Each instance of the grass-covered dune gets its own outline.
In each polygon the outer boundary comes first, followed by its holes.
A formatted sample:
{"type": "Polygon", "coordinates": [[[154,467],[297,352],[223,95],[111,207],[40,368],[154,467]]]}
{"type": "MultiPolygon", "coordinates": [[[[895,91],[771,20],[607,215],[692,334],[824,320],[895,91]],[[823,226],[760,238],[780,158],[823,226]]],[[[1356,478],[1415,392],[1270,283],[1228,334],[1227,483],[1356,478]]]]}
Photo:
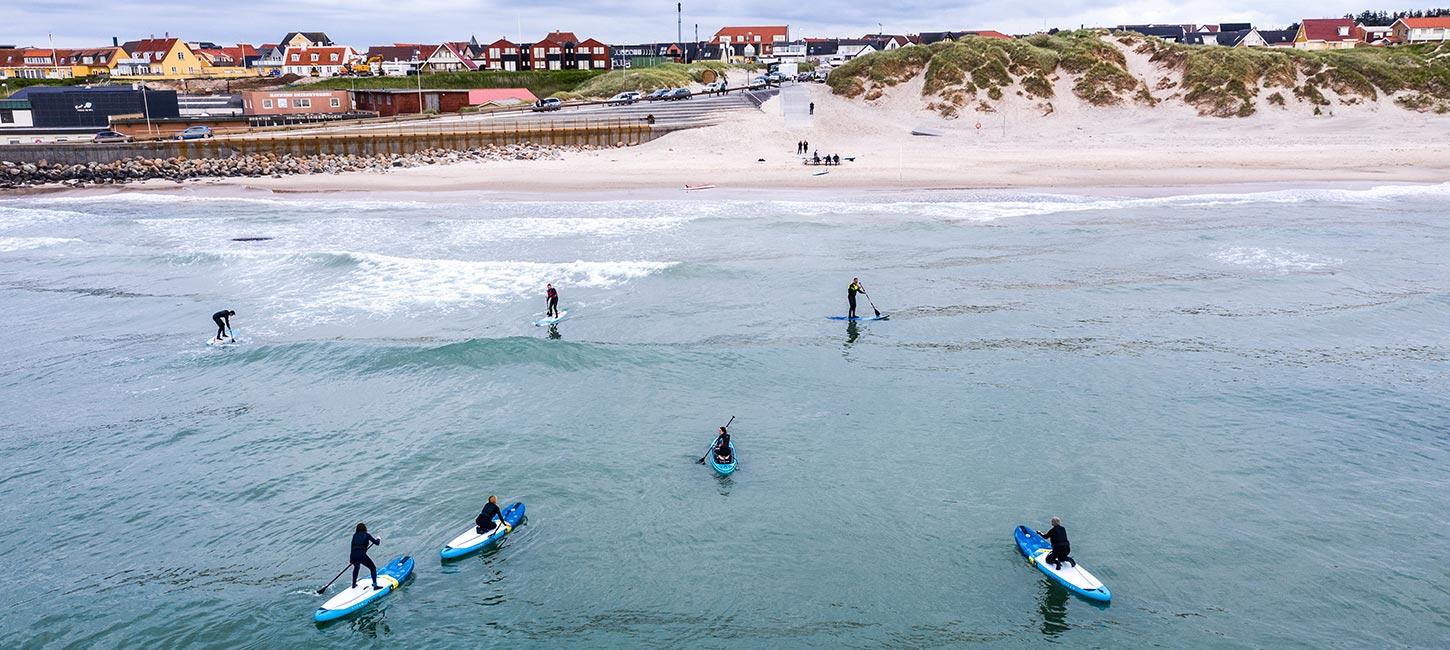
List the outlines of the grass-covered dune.
{"type": "Polygon", "coordinates": [[[700,82],[706,70],[722,72],[729,68],[728,64],[715,61],[701,61],[688,64],[666,63],[654,67],[618,69],[607,72],[580,85],[571,91],[560,95],[564,98],[606,98],[625,91],[645,92],[665,88],[683,87],[693,82],[700,82]]]}
{"type": "Polygon", "coordinates": [[[1109,106],[1136,103],[1151,106],[1169,100],[1193,106],[1203,116],[1246,117],[1266,106],[1288,107],[1292,102],[1312,106],[1316,113],[1336,103],[1347,105],[1390,99],[1409,110],[1450,113],[1450,44],[1311,52],[1278,48],[1235,48],[1179,45],[1136,34],[1087,30],[1004,40],[969,37],[953,42],[907,47],[857,58],[829,74],[828,83],[836,94],[873,100],[882,98],[892,87],[922,77],[921,94],[928,108],[954,118],[964,110],[990,112],[1009,92],[1038,103],[1048,111],[1064,82],[1074,96],[1090,106],[1109,106]]]}

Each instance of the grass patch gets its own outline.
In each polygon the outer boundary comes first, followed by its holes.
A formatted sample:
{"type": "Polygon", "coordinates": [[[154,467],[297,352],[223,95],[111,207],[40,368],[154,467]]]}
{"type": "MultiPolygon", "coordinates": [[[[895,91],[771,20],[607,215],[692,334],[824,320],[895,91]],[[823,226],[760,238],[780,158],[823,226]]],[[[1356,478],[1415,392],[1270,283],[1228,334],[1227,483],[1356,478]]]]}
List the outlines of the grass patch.
{"type": "Polygon", "coordinates": [[[111,81],[107,78],[91,76],[93,77],[79,77],[64,79],[46,79],[12,78],[0,79],[0,84],[5,84],[0,89],[0,97],[7,97],[24,88],[34,86],[55,86],[112,85],[111,81]]]}
{"type": "Polygon", "coordinates": [[[732,66],[720,62],[709,61],[687,64],[667,63],[652,67],[613,70],[588,80],[572,90],[557,94],[562,98],[606,98],[625,91],[646,92],[664,88],[684,87],[693,82],[701,82],[706,69],[722,73],[732,66]]]}

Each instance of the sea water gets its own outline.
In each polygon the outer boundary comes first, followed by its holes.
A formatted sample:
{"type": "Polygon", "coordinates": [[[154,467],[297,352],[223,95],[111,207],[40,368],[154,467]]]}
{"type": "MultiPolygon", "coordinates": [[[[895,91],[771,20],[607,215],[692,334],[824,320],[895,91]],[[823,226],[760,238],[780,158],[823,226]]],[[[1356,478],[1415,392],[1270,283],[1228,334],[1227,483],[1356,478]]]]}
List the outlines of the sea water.
{"type": "Polygon", "coordinates": [[[0,200],[0,552],[8,576],[0,596],[0,635],[10,647],[347,647],[386,641],[406,647],[1032,647],[1046,640],[1095,647],[1434,647],[1450,636],[1446,527],[1450,482],[1450,186],[1203,192],[1152,198],[1011,193],[736,197],[663,194],[652,200],[499,200],[487,195],[212,195],[201,192],[36,195],[0,200]],[[371,557],[416,556],[417,576],[380,606],[338,626],[314,626],[315,590],[346,565],[349,535],[359,521],[384,540],[371,557]],[[1109,607],[1072,597],[1025,563],[1012,542],[1016,524],[1045,527],[1062,516],[1078,560],[1113,589],[1109,607]],[[530,519],[499,550],[443,565],[438,549],[471,522],[489,494],[526,502],[530,519]],[[730,416],[741,469],[725,480],[695,462],[730,416]],[[838,323],[853,276],[889,321],[838,323]],[[211,313],[233,308],[240,345],[210,348],[211,313]],[[571,317],[554,328],[534,327],[551,281],[571,317]]]}

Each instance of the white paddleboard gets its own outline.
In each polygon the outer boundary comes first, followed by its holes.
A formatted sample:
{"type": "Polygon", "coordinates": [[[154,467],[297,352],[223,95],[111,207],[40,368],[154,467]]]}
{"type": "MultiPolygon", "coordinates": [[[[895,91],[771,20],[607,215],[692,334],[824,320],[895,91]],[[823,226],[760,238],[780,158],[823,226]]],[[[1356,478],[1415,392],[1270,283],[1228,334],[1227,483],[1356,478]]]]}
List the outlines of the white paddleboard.
{"type": "Polygon", "coordinates": [[[534,321],[534,326],[544,326],[557,323],[565,319],[568,315],[568,310],[560,310],[558,316],[553,318],[544,318],[534,321]]]}
{"type": "Polygon", "coordinates": [[[447,547],[455,549],[462,549],[471,548],[500,533],[504,532],[506,524],[504,524],[484,532],[486,533],[478,534],[476,526],[470,526],[468,530],[454,538],[447,543],[447,547]]]}
{"type": "Polygon", "coordinates": [[[380,589],[373,589],[370,576],[364,567],[360,573],[357,585],[341,591],[322,605],[322,609],[335,610],[347,609],[385,594],[398,587],[398,583],[393,577],[380,574],[377,579],[380,589]]]}
{"type": "Polygon", "coordinates": [[[1085,569],[1079,566],[1074,566],[1069,562],[1062,562],[1060,570],[1055,568],[1051,563],[1047,563],[1045,559],[1051,552],[1047,549],[1039,549],[1034,555],[1032,559],[1044,572],[1050,573],[1061,580],[1087,591],[1097,590],[1103,587],[1103,583],[1085,569]]]}
{"type": "Polygon", "coordinates": [[[235,338],[230,337],[225,339],[212,338],[206,341],[206,345],[211,346],[218,346],[216,347],[231,345],[235,344],[236,342],[235,338]]]}

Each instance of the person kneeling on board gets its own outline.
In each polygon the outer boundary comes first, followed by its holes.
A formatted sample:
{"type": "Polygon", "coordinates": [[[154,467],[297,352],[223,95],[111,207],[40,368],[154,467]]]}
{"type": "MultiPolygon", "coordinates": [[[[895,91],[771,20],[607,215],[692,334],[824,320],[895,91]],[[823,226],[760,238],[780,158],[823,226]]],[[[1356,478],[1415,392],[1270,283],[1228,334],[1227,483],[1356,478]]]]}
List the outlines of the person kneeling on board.
{"type": "Polygon", "coordinates": [[[730,436],[725,427],[721,427],[713,451],[717,464],[729,464],[733,461],[730,445],[730,436]]]}
{"type": "Polygon", "coordinates": [[[475,518],[476,530],[477,534],[484,534],[491,531],[496,528],[495,519],[497,519],[501,522],[501,512],[497,504],[497,496],[490,495],[480,514],[475,518]]]}
{"type": "Polygon", "coordinates": [[[558,293],[551,283],[548,283],[546,297],[546,317],[551,318],[556,318],[559,316],[558,305],[558,293]]]}
{"type": "Polygon", "coordinates": [[[231,310],[222,310],[213,314],[212,318],[217,327],[216,340],[220,341],[227,337],[230,326],[229,318],[237,313],[231,310]]]}
{"type": "Polygon", "coordinates": [[[1077,562],[1069,556],[1071,548],[1065,529],[1062,525],[1060,517],[1051,517],[1051,528],[1045,533],[1037,530],[1038,534],[1050,542],[1052,550],[1043,561],[1053,564],[1055,570],[1060,570],[1062,561],[1066,561],[1075,567],[1077,562]]]}
{"type": "Polygon", "coordinates": [[[381,545],[381,540],[368,533],[365,523],[358,523],[351,542],[350,562],[352,566],[352,585],[355,589],[361,566],[366,566],[370,571],[373,590],[381,589],[377,582],[377,569],[374,563],[366,553],[370,545],[381,545]]]}

